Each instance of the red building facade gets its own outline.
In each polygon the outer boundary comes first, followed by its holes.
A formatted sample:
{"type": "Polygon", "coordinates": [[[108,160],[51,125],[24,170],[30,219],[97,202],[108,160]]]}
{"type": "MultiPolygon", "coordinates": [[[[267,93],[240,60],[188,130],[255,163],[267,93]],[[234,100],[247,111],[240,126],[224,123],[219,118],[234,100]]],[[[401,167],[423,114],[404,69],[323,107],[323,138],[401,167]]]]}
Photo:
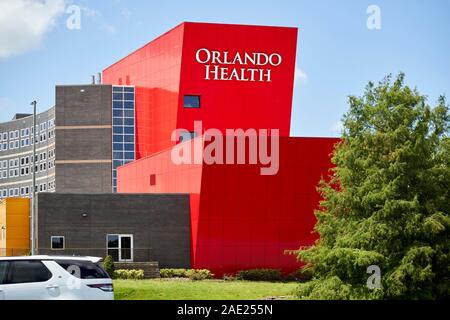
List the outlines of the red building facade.
{"type": "Polygon", "coordinates": [[[297,35],[297,28],[191,23],[183,23],[105,70],[103,76],[103,83],[131,85],[136,86],[136,161],[118,169],[118,193],[189,193],[191,201],[191,268],[208,268],[218,275],[251,268],[279,268],[286,272],[297,269],[300,265],[293,256],[285,254],[285,250],[294,250],[313,243],[317,237],[312,231],[315,222],[314,209],[318,207],[319,199],[316,187],[321,177],[326,175],[331,165],[330,156],[337,139],[317,138],[289,138],[290,129],[297,35]],[[174,129],[185,129],[200,137],[189,142],[200,140],[201,152],[207,147],[203,139],[204,130],[213,128],[224,132],[228,129],[277,129],[280,137],[279,152],[279,168],[275,175],[261,175],[261,164],[175,164],[171,157],[172,149],[177,143],[172,136],[174,129]],[[202,132],[194,132],[194,121],[202,121],[202,132]],[[193,97],[194,105],[187,103],[193,97]]]}

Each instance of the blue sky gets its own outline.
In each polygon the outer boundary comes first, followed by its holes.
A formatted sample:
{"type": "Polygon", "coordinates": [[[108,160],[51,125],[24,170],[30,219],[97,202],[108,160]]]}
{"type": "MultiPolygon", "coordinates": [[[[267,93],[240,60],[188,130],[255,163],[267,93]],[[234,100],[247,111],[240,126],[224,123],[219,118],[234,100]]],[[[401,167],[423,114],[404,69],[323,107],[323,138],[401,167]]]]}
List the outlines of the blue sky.
{"type": "Polygon", "coordinates": [[[290,1],[286,0],[271,1],[257,0],[198,1],[98,0],[1,0],[0,5],[0,121],[7,121],[17,112],[31,111],[30,102],[37,99],[40,112],[54,104],[54,85],[59,84],[72,84],[89,83],[91,75],[101,71],[112,63],[183,21],[216,22],[291,26],[299,28],[297,63],[298,73],[294,96],[291,136],[339,136],[339,121],[347,109],[347,95],[361,93],[369,80],[378,81],[389,73],[405,72],[408,84],[415,86],[434,103],[441,94],[450,95],[450,0],[423,1],[419,0],[290,1]],[[71,4],[81,7],[81,30],[69,30],[65,24],[70,15],[63,11],[71,4]],[[377,5],[381,11],[381,30],[369,30],[365,24],[369,16],[366,11],[369,5],[377,5]],[[8,3],[14,2],[14,14],[6,15],[8,3]]]}

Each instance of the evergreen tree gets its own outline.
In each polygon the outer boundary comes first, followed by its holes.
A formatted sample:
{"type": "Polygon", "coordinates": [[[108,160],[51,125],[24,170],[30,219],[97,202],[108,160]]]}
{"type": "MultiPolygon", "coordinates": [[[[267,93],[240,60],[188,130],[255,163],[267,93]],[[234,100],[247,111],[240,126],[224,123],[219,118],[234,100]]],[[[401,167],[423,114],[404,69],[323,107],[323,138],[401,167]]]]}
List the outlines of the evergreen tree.
{"type": "Polygon", "coordinates": [[[427,105],[426,97],[404,85],[404,75],[400,74],[394,81],[390,75],[377,85],[369,82],[363,97],[349,96],[350,109],[343,119],[344,128],[342,142],[337,145],[332,160],[334,165],[329,178],[320,182],[319,189],[323,198],[320,209],[316,211],[317,223],[315,229],[321,237],[313,247],[299,249],[298,258],[306,263],[304,268],[314,272],[313,280],[299,286],[299,297],[310,299],[432,299],[449,297],[450,289],[449,267],[450,257],[450,203],[449,199],[450,181],[450,165],[449,111],[444,97],[440,97],[434,109],[427,105]],[[372,265],[378,266],[381,271],[381,288],[369,289],[366,283],[370,275],[366,269],[372,265]]]}

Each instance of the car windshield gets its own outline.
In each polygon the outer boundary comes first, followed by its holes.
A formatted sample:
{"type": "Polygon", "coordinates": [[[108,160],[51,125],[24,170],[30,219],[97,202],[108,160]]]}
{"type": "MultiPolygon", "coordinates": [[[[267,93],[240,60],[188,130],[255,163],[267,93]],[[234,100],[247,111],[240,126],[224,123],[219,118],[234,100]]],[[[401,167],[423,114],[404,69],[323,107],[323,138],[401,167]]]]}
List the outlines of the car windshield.
{"type": "Polygon", "coordinates": [[[78,278],[83,279],[106,279],[110,277],[100,266],[89,261],[65,260],[56,260],[55,262],[57,263],[68,272],[78,278]]]}

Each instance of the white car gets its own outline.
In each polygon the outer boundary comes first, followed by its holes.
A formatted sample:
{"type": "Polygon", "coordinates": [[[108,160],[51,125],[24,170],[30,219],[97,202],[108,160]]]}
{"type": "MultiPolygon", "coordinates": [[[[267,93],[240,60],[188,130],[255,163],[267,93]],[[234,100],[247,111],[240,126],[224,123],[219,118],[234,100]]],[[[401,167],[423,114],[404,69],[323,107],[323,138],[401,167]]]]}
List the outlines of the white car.
{"type": "Polygon", "coordinates": [[[101,259],[96,257],[46,256],[26,256],[22,257],[14,257],[0,258],[0,300],[114,300],[113,284],[109,275],[97,264],[101,259]]]}

